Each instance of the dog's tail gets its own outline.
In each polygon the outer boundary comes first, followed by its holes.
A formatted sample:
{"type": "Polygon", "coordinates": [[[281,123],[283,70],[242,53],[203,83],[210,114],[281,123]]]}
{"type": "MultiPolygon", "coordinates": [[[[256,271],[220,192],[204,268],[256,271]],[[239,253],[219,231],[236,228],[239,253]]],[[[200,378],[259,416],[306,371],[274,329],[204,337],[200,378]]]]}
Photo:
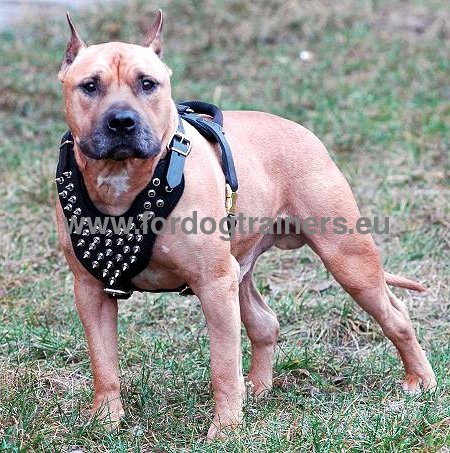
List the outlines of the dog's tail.
{"type": "Polygon", "coordinates": [[[387,284],[395,287],[399,287],[415,291],[422,292],[426,291],[425,287],[419,283],[409,279],[386,272],[384,272],[385,279],[387,284]]]}

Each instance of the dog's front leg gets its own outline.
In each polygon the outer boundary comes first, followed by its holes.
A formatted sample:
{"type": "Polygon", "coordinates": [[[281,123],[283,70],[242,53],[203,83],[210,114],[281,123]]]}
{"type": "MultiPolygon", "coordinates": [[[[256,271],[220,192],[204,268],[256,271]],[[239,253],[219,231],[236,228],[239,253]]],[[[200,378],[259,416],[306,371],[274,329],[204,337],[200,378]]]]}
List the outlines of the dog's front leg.
{"type": "Polygon", "coordinates": [[[200,299],[207,323],[210,340],[210,352],[212,385],[215,403],[214,420],[208,431],[208,439],[212,440],[218,436],[223,428],[234,428],[242,421],[242,405],[244,393],[244,384],[242,371],[241,348],[241,324],[238,294],[238,284],[235,267],[231,258],[228,266],[220,262],[220,276],[214,275],[204,275],[201,282],[191,285],[200,299]]]}
{"type": "Polygon", "coordinates": [[[120,386],[118,372],[117,327],[117,301],[108,297],[95,279],[87,278],[76,278],[74,286],[76,307],[86,335],[93,374],[94,388],[94,401],[91,414],[106,424],[107,428],[112,429],[117,426],[120,419],[124,414],[120,398],[120,386]]]}

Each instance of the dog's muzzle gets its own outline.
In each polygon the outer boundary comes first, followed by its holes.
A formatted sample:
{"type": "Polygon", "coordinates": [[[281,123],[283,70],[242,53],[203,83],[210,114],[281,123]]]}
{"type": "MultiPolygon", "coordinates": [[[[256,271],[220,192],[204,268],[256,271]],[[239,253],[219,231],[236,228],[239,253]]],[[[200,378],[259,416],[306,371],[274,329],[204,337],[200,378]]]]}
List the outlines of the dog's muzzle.
{"type": "Polygon", "coordinates": [[[129,158],[150,158],[155,156],[161,151],[161,144],[159,140],[147,125],[145,125],[136,111],[130,108],[122,107],[111,107],[103,116],[100,122],[93,130],[91,138],[84,138],[80,140],[80,147],[83,153],[94,159],[102,159],[123,160],[129,158]]]}

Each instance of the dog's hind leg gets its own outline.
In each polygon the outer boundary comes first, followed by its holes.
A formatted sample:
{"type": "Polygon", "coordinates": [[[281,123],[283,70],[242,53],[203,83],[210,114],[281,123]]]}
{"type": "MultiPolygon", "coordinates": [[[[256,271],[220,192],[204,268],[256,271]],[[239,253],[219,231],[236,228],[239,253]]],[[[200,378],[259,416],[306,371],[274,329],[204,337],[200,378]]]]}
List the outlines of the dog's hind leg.
{"type": "Polygon", "coordinates": [[[336,279],[358,304],[378,322],[386,336],[391,340],[397,349],[404,365],[406,377],[403,383],[403,390],[410,392],[420,391],[421,386],[425,389],[433,388],[436,384],[434,373],[417,339],[406,309],[402,302],[391,292],[387,286],[379,255],[372,238],[368,235],[349,234],[344,236],[314,235],[309,237],[309,242],[313,249],[318,253],[328,270],[333,274],[336,279]]]}
{"type": "Polygon", "coordinates": [[[253,266],[243,278],[239,286],[239,297],[241,317],[251,344],[252,353],[251,360],[251,364],[248,379],[253,385],[252,392],[258,397],[264,396],[272,387],[273,361],[273,357],[279,333],[279,324],[276,315],[264,300],[255,285],[252,275],[253,266]]]}

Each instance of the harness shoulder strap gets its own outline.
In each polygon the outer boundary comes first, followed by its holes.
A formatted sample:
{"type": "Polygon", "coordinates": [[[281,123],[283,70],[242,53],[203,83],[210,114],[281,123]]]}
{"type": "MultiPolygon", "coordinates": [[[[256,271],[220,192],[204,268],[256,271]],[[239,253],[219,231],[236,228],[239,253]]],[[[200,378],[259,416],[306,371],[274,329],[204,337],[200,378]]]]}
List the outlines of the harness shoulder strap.
{"type": "Polygon", "coordinates": [[[218,124],[223,128],[223,113],[216,105],[200,101],[182,101],[177,106],[178,112],[182,115],[186,113],[191,113],[204,114],[210,116],[214,122],[218,124]]]}
{"type": "Polygon", "coordinates": [[[231,149],[223,131],[223,115],[220,109],[215,105],[197,101],[185,101],[177,106],[180,116],[194,127],[206,138],[219,144],[222,154],[222,168],[225,176],[226,182],[230,187],[232,192],[236,193],[238,189],[238,181],[231,149]],[[212,117],[212,120],[199,116],[201,113],[212,117]]]}

